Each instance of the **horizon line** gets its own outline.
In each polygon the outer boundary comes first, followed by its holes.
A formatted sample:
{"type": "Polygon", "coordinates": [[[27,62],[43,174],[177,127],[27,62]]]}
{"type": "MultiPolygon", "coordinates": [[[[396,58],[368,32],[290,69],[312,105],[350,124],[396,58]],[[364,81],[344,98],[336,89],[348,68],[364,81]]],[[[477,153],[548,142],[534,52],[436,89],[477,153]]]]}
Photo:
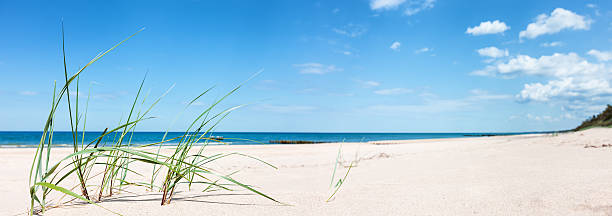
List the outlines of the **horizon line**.
{"type": "MultiPolygon", "coordinates": [[[[547,131],[549,130],[541,131],[516,131],[494,132],[473,132],[475,131],[469,132],[336,132],[338,131],[330,132],[326,132],[304,131],[212,131],[208,133],[419,133],[440,134],[445,133],[468,134],[478,133],[489,134],[493,134],[497,133],[501,134],[514,133],[546,133],[565,132],[572,131],[572,129],[566,129],[564,130],[553,130],[547,131]]],[[[5,132],[41,132],[43,131],[27,130],[16,130],[12,131],[8,130],[0,130],[0,133],[5,132]]],[[[134,131],[133,133],[166,133],[166,131],[134,131]]],[[[185,133],[185,131],[167,131],[169,133],[185,133]]],[[[73,132],[71,131],[57,130],[53,132],[73,132]]],[[[103,132],[101,131],[85,131],[86,132],[103,132]]],[[[83,131],[79,131],[78,133],[82,133],[83,131]]],[[[119,133],[117,130],[115,133],[119,133]]]]}

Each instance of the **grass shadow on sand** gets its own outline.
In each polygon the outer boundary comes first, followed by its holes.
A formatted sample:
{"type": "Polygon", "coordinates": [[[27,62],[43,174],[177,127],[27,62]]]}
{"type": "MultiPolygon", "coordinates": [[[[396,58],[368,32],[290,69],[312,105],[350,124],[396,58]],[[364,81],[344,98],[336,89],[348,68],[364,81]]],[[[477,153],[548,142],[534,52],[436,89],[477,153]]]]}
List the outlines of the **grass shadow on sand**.
{"type": "MultiPolygon", "coordinates": [[[[246,206],[284,206],[280,204],[261,204],[242,202],[234,202],[212,201],[213,200],[217,200],[220,198],[234,196],[254,196],[257,194],[241,193],[229,193],[207,194],[195,194],[191,195],[181,196],[182,192],[178,192],[175,194],[179,196],[173,198],[173,200],[176,200],[184,202],[190,202],[212,204],[223,205],[246,206]]],[[[128,194],[111,197],[104,199],[103,203],[130,202],[155,202],[155,203],[159,202],[159,197],[161,193],[151,193],[149,194],[128,194]]],[[[74,201],[60,206],[65,207],[75,207],[86,206],[90,203],[80,201],[74,201]]]]}

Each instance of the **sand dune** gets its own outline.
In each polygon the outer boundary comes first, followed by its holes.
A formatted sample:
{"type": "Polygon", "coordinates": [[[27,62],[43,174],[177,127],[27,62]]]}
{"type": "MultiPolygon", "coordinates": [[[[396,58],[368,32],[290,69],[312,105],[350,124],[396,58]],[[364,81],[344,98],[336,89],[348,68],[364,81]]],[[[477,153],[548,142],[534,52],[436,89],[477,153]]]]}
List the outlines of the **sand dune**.
{"type": "MultiPolygon", "coordinates": [[[[216,164],[214,168],[225,173],[241,170],[234,178],[255,186],[263,192],[289,205],[278,204],[244,190],[200,193],[202,186],[198,186],[189,191],[184,187],[178,192],[170,205],[160,206],[160,194],[133,187],[99,203],[103,206],[126,215],[474,215],[612,215],[612,129],[595,128],[585,131],[554,135],[548,134],[403,141],[383,141],[368,143],[342,143],[345,164],[352,160],[358,161],[350,173],[346,182],[331,202],[325,202],[330,193],[330,179],[339,144],[243,146],[211,146],[208,153],[234,151],[256,156],[276,165],[279,169],[272,169],[255,161],[244,158],[231,158],[216,164]]],[[[0,148],[0,195],[0,215],[25,214],[28,206],[27,177],[34,149],[0,148]]],[[[76,202],[49,210],[46,215],[110,215],[104,209],[91,205],[76,202]]],[[[56,149],[55,156],[65,155],[70,149],[56,149]]]]}

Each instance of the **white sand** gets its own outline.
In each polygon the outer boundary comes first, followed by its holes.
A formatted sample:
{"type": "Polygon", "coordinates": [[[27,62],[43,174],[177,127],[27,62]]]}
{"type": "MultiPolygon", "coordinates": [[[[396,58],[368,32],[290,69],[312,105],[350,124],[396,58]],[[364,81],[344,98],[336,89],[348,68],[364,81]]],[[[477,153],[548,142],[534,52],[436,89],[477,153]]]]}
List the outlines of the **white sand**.
{"type": "MultiPolygon", "coordinates": [[[[587,131],[557,135],[529,135],[405,141],[377,142],[385,145],[343,143],[344,158],[348,160],[355,158],[356,152],[361,160],[351,171],[345,184],[332,202],[325,202],[330,192],[329,187],[332,168],[340,144],[244,146],[211,146],[209,153],[235,151],[259,157],[278,166],[278,170],[272,169],[254,161],[243,158],[226,159],[214,167],[225,174],[235,170],[242,170],[234,177],[245,183],[254,185],[263,192],[291,206],[280,205],[244,190],[198,193],[205,186],[195,186],[191,192],[182,187],[169,206],[160,206],[161,195],[136,188],[127,188],[137,194],[124,192],[103,201],[100,205],[126,215],[473,215],[612,215],[612,147],[600,147],[604,144],[612,144],[612,129],[595,128],[587,131]],[[600,148],[585,148],[586,144],[600,148]]],[[[0,150],[0,215],[24,214],[28,207],[27,177],[34,149],[15,149],[5,148],[0,150]]],[[[104,209],[88,204],[68,204],[49,210],[46,215],[110,215],[104,209]]],[[[71,149],[60,149],[54,152],[55,156],[64,155],[71,149]]],[[[343,174],[347,169],[341,169],[338,174],[343,174]]]]}

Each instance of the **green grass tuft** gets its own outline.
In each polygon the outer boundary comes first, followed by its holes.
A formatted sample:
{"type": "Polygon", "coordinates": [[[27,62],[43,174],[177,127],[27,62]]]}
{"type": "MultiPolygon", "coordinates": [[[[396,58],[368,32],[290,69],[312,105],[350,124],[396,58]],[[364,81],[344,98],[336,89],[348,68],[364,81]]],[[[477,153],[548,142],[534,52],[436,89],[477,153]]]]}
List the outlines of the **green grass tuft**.
{"type": "MultiPolygon", "coordinates": [[[[123,191],[122,187],[133,186],[162,191],[161,204],[169,204],[178,184],[199,185],[207,186],[201,191],[224,190],[234,190],[230,187],[241,188],[278,203],[275,199],[231,177],[236,172],[226,175],[215,172],[206,166],[218,160],[232,156],[248,157],[276,169],[273,165],[254,157],[234,152],[205,156],[205,147],[211,142],[223,143],[221,140],[210,138],[210,134],[225,117],[240,106],[228,108],[219,113],[213,113],[213,109],[242,86],[236,87],[196,116],[182,136],[166,139],[166,135],[158,142],[141,145],[133,145],[130,140],[140,122],[153,118],[149,113],[153,108],[172,88],[153,101],[145,110],[138,107],[145,107],[148,97],[141,94],[146,76],[140,84],[126,120],[120,120],[117,126],[106,128],[99,136],[92,140],[85,140],[85,132],[87,120],[87,104],[83,113],[79,110],[79,77],[85,69],[105,55],[141,31],[141,30],[102,53],[96,56],[74,74],[70,75],[67,69],[62,26],[62,50],[64,58],[64,66],[65,84],[58,90],[55,84],[53,92],[50,111],[44,126],[41,138],[33,159],[29,176],[29,191],[31,200],[28,214],[44,213],[50,206],[48,196],[51,192],[58,192],[66,196],[102,207],[98,203],[104,197],[113,196],[113,191],[123,191]],[[72,153],[63,157],[58,161],[51,162],[51,155],[56,112],[65,95],[73,140],[72,153]],[[144,176],[129,167],[136,163],[151,167],[153,171],[150,182],[134,182],[129,179],[131,175],[144,176]],[[173,147],[173,154],[167,155],[161,153],[162,144],[178,139],[178,145],[173,147]],[[159,185],[155,185],[155,180],[159,173],[166,173],[164,181],[159,185]],[[70,85],[76,85],[76,95],[74,102],[70,97],[70,85]],[[77,179],[77,184],[72,187],[59,186],[69,184],[69,179],[77,179]],[[112,146],[100,145],[102,140],[111,140],[112,146]],[[95,167],[103,168],[104,172],[92,173],[95,167]],[[88,181],[96,176],[101,176],[98,182],[88,181]],[[92,192],[97,192],[97,201],[92,196],[92,192]],[[79,193],[72,191],[79,187],[79,193]],[[79,128],[83,135],[79,137],[79,128]],[[160,147],[150,148],[157,145],[160,147]]],[[[188,106],[211,90],[207,89],[193,99],[188,106]]],[[[107,209],[110,213],[119,214],[107,209]]]]}

